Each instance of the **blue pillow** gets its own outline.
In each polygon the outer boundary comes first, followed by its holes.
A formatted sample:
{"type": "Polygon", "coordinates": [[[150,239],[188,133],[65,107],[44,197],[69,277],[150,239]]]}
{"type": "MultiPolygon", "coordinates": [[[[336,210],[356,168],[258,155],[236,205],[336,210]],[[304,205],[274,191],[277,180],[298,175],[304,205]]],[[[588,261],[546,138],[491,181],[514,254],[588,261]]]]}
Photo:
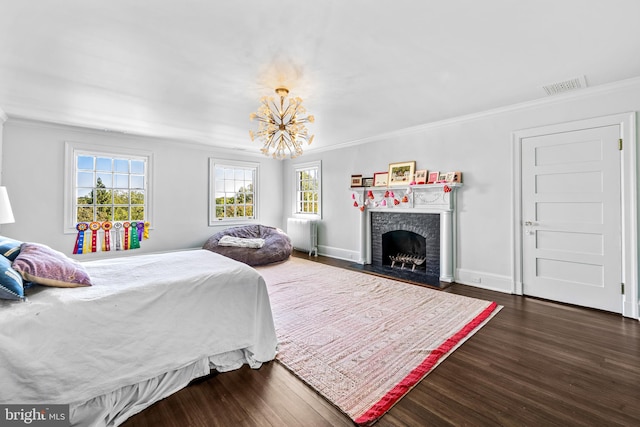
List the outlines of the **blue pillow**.
{"type": "Polygon", "coordinates": [[[0,236],[0,252],[3,256],[13,262],[20,252],[20,247],[23,242],[18,241],[4,236],[0,236]]]}
{"type": "Polygon", "coordinates": [[[10,260],[4,257],[0,257],[0,299],[15,300],[24,300],[24,291],[23,280],[20,274],[12,268],[10,260]]]}

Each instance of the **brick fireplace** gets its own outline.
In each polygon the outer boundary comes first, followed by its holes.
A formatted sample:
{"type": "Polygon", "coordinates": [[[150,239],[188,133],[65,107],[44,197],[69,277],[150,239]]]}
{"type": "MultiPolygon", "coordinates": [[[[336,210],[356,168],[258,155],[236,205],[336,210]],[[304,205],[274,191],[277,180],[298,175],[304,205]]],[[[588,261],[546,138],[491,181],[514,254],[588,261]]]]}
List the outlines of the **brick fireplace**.
{"type": "MultiPolygon", "coordinates": [[[[455,201],[456,190],[463,186],[459,183],[446,185],[437,184],[412,187],[407,203],[397,204],[393,203],[366,209],[361,216],[361,263],[364,269],[384,275],[440,287],[454,281],[456,228],[455,201]]],[[[365,188],[360,192],[363,201],[368,191],[373,191],[375,201],[384,198],[385,189],[365,188]]]]}
{"type": "Polygon", "coordinates": [[[388,274],[411,279],[433,285],[438,285],[440,278],[440,214],[398,212],[389,210],[371,212],[371,267],[383,270],[388,274]]]}

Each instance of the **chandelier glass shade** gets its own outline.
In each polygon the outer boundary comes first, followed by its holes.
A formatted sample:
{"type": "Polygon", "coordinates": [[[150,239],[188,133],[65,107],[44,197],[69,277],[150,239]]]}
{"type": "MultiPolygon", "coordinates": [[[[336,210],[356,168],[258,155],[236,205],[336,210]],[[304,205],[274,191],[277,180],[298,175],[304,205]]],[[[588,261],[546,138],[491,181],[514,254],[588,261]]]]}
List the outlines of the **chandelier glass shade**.
{"type": "Polygon", "coordinates": [[[302,147],[303,143],[311,144],[315,135],[310,135],[304,123],[314,123],[314,115],[306,115],[306,110],[302,105],[303,100],[299,97],[286,99],[289,91],[285,86],[274,89],[278,97],[263,97],[257,112],[251,113],[250,120],[258,120],[258,128],[256,132],[250,131],[252,141],[257,138],[263,145],[261,152],[276,159],[283,159],[287,157],[294,158],[300,156],[303,152],[302,147]]]}

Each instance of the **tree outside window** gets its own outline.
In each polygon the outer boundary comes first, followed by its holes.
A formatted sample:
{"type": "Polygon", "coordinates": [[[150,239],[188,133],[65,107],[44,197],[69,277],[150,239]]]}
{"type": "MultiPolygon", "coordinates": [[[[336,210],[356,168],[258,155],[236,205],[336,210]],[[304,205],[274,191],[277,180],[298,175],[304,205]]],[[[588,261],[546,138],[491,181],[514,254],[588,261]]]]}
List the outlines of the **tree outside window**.
{"type": "Polygon", "coordinates": [[[210,195],[211,211],[213,215],[210,215],[210,225],[220,221],[247,220],[257,219],[256,200],[256,185],[258,169],[258,165],[254,163],[221,161],[210,159],[211,186],[213,190],[210,195]]]}
{"type": "Polygon", "coordinates": [[[134,221],[145,221],[146,204],[145,171],[145,161],[141,159],[108,157],[103,155],[92,155],[84,153],[76,155],[75,222],[134,221]]]}
{"type": "Polygon", "coordinates": [[[294,214],[305,215],[303,214],[321,215],[321,187],[320,164],[318,161],[310,164],[300,165],[295,169],[295,201],[294,214]]]}

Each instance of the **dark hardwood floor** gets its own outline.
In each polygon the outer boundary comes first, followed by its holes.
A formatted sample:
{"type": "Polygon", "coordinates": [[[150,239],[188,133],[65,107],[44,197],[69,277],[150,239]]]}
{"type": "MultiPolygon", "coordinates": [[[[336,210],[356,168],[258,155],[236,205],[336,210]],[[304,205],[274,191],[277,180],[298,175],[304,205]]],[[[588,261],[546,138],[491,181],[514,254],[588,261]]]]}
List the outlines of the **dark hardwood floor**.
{"type": "MultiPolygon", "coordinates": [[[[378,426],[640,426],[640,322],[609,313],[454,284],[442,291],[495,301],[505,307],[490,322],[451,355],[377,422],[378,426]]],[[[127,421],[124,427],[285,426],[353,426],[351,420],[275,361],[255,370],[245,367],[236,371],[209,376],[157,403],[127,421]]],[[[349,263],[321,257],[311,259],[345,268],[349,263]]]]}

